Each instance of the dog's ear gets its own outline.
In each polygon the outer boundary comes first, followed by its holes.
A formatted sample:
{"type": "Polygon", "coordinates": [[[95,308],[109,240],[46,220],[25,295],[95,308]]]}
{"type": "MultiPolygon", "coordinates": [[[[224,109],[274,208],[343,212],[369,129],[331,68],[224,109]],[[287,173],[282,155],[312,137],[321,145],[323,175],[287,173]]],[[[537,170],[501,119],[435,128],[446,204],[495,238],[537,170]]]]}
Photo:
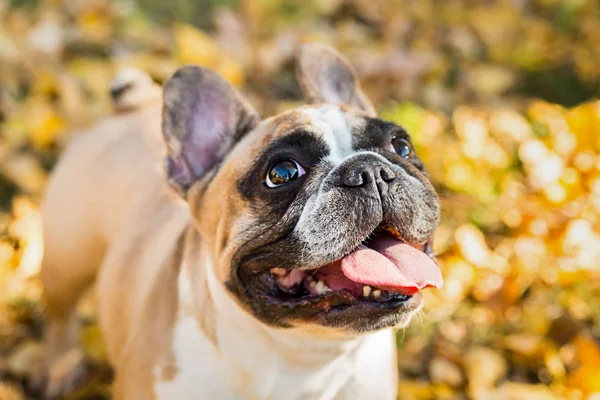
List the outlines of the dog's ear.
{"type": "Polygon", "coordinates": [[[163,116],[162,129],[167,148],[167,156],[166,165],[169,182],[183,196],[189,187],[220,162],[235,143],[245,134],[254,128],[260,120],[259,116],[249,104],[233,87],[214,71],[197,66],[189,66],[181,67],[165,84],[163,91],[163,116]]]}
{"type": "Polygon", "coordinates": [[[297,57],[297,78],[304,94],[310,103],[319,103],[348,104],[363,110],[371,116],[377,116],[374,107],[362,91],[354,70],[346,59],[329,46],[313,43],[301,45],[297,57]]]}

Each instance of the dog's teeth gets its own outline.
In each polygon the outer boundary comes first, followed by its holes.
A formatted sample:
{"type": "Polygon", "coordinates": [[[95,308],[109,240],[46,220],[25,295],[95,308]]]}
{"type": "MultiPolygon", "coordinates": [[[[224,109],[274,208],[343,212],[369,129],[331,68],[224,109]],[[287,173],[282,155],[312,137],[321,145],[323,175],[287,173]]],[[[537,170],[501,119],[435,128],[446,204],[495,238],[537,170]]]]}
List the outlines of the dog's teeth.
{"type": "Polygon", "coordinates": [[[372,289],[370,286],[366,285],[364,286],[363,287],[363,296],[365,297],[369,297],[370,294],[372,289]]]}
{"type": "Polygon", "coordinates": [[[320,295],[329,291],[330,291],[330,288],[321,280],[319,280],[316,284],[314,288],[316,292],[316,293],[320,295]]]}
{"type": "Polygon", "coordinates": [[[311,288],[315,288],[315,287],[317,284],[317,282],[313,280],[312,279],[309,283],[309,285],[311,288]]]}
{"type": "Polygon", "coordinates": [[[379,298],[381,294],[381,291],[377,289],[378,290],[374,290],[372,294],[375,299],[379,298]]]}
{"type": "Polygon", "coordinates": [[[319,280],[316,285],[315,288],[315,290],[319,295],[323,293],[324,291],[324,287],[325,285],[323,281],[321,280],[319,280]]]}

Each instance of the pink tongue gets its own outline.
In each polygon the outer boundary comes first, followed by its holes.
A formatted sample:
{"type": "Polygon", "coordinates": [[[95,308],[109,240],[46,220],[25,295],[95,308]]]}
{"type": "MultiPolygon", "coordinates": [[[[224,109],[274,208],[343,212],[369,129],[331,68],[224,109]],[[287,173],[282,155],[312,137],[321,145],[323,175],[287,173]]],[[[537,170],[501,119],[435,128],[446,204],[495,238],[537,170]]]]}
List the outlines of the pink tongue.
{"type": "Polygon", "coordinates": [[[440,270],[434,261],[423,252],[390,236],[380,236],[371,242],[368,247],[360,245],[357,250],[341,260],[341,268],[345,276],[353,281],[372,286],[411,295],[426,287],[442,287],[443,281],[440,270]]]}

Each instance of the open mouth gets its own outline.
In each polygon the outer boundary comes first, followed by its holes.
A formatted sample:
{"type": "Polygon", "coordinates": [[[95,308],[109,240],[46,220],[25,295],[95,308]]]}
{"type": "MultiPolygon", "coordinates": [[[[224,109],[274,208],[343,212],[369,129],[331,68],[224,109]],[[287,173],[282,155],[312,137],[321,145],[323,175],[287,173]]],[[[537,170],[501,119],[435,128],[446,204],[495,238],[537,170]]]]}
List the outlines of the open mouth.
{"type": "Polygon", "coordinates": [[[328,312],[332,309],[344,309],[355,305],[372,306],[379,308],[400,308],[418,292],[427,287],[441,287],[443,283],[440,271],[433,258],[430,239],[424,243],[413,244],[406,241],[392,225],[382,222],[353,252],[331,263],[312,270],[287,269],[280,267],[275,267],[260,275],[258,285],[258,295],[267,301],[267,304],[282,309],[286,308],[309,315],[324,311],[328,312]]]}

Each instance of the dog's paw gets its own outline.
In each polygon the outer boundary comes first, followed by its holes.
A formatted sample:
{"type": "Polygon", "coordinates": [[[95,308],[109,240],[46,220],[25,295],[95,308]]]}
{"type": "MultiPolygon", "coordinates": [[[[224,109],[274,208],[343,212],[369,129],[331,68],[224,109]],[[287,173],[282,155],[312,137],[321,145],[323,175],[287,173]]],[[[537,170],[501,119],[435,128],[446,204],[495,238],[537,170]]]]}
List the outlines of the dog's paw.
{"type": "Polygon", "coordinates": [[[44,398],[49,399],[58,399],[63,397],[67,394],[73,392],[83,381],[89,368],[85,355],[81,349],[77,348],[73,348],[64,354],[51,365],[48,370],[45,381],[45,385],[44,398]]]}

